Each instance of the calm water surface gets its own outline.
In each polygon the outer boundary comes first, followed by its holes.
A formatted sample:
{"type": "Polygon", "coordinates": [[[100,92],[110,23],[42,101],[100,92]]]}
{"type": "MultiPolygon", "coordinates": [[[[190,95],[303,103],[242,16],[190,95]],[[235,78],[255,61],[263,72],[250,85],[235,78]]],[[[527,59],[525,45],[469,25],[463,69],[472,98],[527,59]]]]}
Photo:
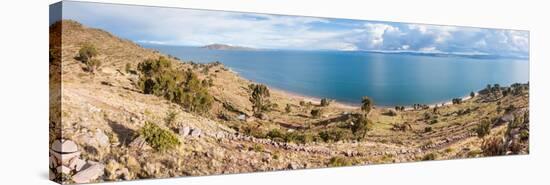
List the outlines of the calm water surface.
{"type": "Polygon", "coordinates": [[[419,104],[430,104],[444,102],[456,97],[461,97],[483,88],[488,84],[498,84],[506,86],[518,82],[524,83],[529,81],[529,64],[528,60],[508,59],[478,59],[462,57],[455,57],[423,56],[407,54],[392,54],[345,51],[283,51],[263,50],[245,51],[211,50],[191,47],[169,46],[146,46],[177,57],[185,61],[192,61],[200,63],[219,61],[245,78],[260,83],[283,90],[308,96],[325,97],[346,103],[359,104],[362,96],[369,96],[374,100],[376,105],[387,106],[419,104]]]}

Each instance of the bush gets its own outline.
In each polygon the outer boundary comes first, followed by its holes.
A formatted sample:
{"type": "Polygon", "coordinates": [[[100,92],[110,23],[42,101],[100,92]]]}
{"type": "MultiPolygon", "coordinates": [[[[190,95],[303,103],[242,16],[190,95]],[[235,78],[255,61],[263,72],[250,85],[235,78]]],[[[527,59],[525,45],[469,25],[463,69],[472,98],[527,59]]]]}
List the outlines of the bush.
{"type": "Polygon", "coordinates": [[[345,158],[337,156],[330,158],[329,163],[328,165],[332,167],[337,167],[348,166],[352,165],[351,161],[345,158]]]}
{"type": "Polygon", "coordinates": [[[165,119],[164,120],[167,126],[174,128],[176,127],[175,123],[178,113],[175,111],[169,111],[166,115],[165,119]]]}
{"type": "Polygon", "coordinates": [[[254,150],[252,151],[259,152],[263,152],[264,151],[264,147],[262,145],[258,144],[254,144],[252,149],[254,150]]]}
{"type": "Polygon", "coordinates": [[[362,102],[361,110],[368,114],[371,110],[374,104],[373,99],[372,101],[369,97],[365,96],[363,97],[362,98],[361,104],[362,102]]]}
{"type": "Polygon", "coordinates": [[[284,139],[284,134],[278,129],[274,129],[270,131],[269,131],[266,136],[272,139],[278,138],[283,139],[284,139]]]}
{"type": "Polygon", "coordinates": [[[482,153],[486,156],[491,156],[502,155],[506,152],[503,146],[504,144],[504,142],[502,138],[498,137],[493,137],[484,140],[481,146],[482,153]]]}
{"type": "MultiPolygon", "coordinates": [[[[328,130],[319,132],[319,137],[325,142],[337,142],[343,140],[347,134],[345,130],[337,128],[336,128],[328,130]]],[[[347,130],[348,132],[350,131],[348,130],[347,130]]]]}
{"type": "Polygon", "coordinates": [[[132,69],[131,70],[132,67],[130,63],[126,63],[125,67],[125,71],[126,73],[130,73],[132,69]]]}
{"type": "Polygon", "coordinates": [[[287,113],[288,113],[292,112],[292,108],[290,104],[286,104],[285,111],[287,113]]]}
{"type": "Polygon", "coordinates": [[[258,117],[259,116],[263,113],[269,111],[272,105],[268,98],[270,97],[270,93],[269,90],[266,85],[260,84],[250,84],[249,87],[252,93],[249,99],[252,104],[253,104],[252,108],[253,108],[254,115],[258,117]]]}
{"type": "Polygon", "coordinates": [[[213,102],[213,98],[209,93],[207,87],[201,82],[196,74],[189,69],[182,72],[177,70],[172,67],[172,64],[167,58],[161,57],[156,60],[148,59],[138,65],[138,69],[141,73],[138,85],[144,94],[152,94],[163,97],[182,106],[187,110],[192,112],[203,113],[209,110],[213,102]]]}
{"type": "Polygon", "coordinates": [[[93,44],[87,43],[85,43],[80,49],[78,53],[78,56],[79,60],[85,63],[86,63],[92,59],[94,57],[98,55],[98,52],[96,48],[93,44]]]}
{"type": "Polygon", "coordinates": [[[96,59],[92,59],[90,60],[86,63],[87,69],[87,71],[91,73],[95,73],[95,72],[101,65],[101,61],[100,61],[96,59]]]}
{"type": "Polygon", "coordinates": [[[140,137],[141,135],[149,145],[157,151],[165,152],[166,151],[174,148],[180,145],[181,144],[177,136],[172,132],[168,130],[163,129],[157,125],[153,123],[149,122],[144,123],[146,124],[139,130],[140,137]]]}
{"type": "Polygon", "coordinates": [[[94,58],[98,55],[98,52],[94,45],[90,44],[91,43],[86,43],[79,50],[77,58],[86,65],[86,70],[89,72],[93,73],[98,69],[101,64],[102,63],[98,60],[94,58]]]}
{"type": "Polygon", "coordinates": [[[368,131],[372,130],[372,122],[364,115],[359,115],[355,120],[354,124],[352,124],[350,128],[352,132],[356,137],[359,141],[360,140],[367,136],[366,135],[368,131]]]}
{"type": "Polygon", "coordinates": [[[425,155],[424,155],[422,159],[422,161],[436,160],[437,156],[435,153],[430,153],[425,155]]]}
{"type": "Polygon", "coordinates": [[[314,110],[310,110],[312,111],[310,112],[313,118],[320,118],[322,115],[322,111],[323,113],[322,109],[312,109],[314,110]]]}
{"type": "Polygon", "coordinates": [[[478,137],[481,138],[485,137],[485,136],[490,134],[491,126],[490,121],[487,119],[483,119],[477,126],[475,130],[477,134],[478,137]]]}
{"type": "Polygon", "coordinates": [[[330,105],[331,102],[332,101],[326,98],[322,98],[324,99],[321,99],[320,106],[321,106],[325,107],[330,105]]]}
{"type": "Polygon", "coordinates": [[[424,130],[424,132],[428,133],[426,132],[432,132],[433,130],[433,128],[431,127],[425,127],[424,130]]]}

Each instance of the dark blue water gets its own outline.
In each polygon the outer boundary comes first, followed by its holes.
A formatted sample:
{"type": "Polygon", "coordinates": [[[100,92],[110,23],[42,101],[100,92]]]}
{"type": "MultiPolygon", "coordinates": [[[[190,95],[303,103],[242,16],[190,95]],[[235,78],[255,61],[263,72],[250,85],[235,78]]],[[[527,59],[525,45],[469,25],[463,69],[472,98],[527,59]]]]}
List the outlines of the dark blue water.
{"type": "Polygon", "coordinates": [[[309,96],[330,98],[342,102],[355,104],[360,102],[362,96],[369,96],[374,100],[376,105],[386,106],[419,104],[428,104],[444,102],[454,98],[467,95],[472,91],[480,90],[488,84],[498,84],[506,86],[517,82],[526,83],[529,78],[529,64],[527,60],[509,59],[480,59],[461,57],[424,56],[405,54],[391,54],[348,51],[280,51],[264,50],[244,51],[212,50],[189,47],[161,46],[146,46],[177,57],[185,61],[192,61],[200,63],[219,61],[245,78],[259,83],[263,83],[275,88],[309,96]]]}

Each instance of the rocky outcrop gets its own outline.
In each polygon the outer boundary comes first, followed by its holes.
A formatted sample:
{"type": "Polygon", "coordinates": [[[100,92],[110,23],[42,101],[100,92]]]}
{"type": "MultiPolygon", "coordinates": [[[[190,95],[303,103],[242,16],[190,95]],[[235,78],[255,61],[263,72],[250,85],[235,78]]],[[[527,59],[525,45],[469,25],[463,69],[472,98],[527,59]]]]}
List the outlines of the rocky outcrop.
{"type": "Polygon", "coordinates": [[[91,161],[86,161],[80,158],[80,152],[76,143],[70,140],[60,139],[62,140],[56,140],[51,144],[50,155],[50,174],[49,176],[50,180],[56,180],[61,181],[65,179],[64,177],[70,177],[70,181],[71,180],[76,183],[87,183],[92,182],[99,177],[103,175],[104,167],[103,165],[97,162],[91,161]]]}

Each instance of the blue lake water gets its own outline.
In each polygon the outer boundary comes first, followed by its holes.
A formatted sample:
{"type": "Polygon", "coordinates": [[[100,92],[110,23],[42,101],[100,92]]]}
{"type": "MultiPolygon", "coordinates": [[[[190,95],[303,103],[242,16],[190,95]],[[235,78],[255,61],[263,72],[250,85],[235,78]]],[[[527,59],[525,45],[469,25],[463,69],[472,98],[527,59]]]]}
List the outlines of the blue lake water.
{"type": "Polygon", "coordinates": [[[407,54],[393,54],[350,51],[286,51],[264,50],[242,51],[220,50],[213,50],[190,47],[149,45],[144,47],[156,49],[164,53],[175,56],[185,61],[191,61],[202,63],[218,61],[247,79],[279,89],[308,96],[330,98],[344,103],[359,104],[362,96],[369,96],[374,100],[376,105],[386,106],[441,103],[457,97],[467,96],[471,91],[481,90],[488,84],[498,84],[505,86],[518,82],[525,83],[529,78],[529,60],[515,59],[480,59],[464,57],[442,56],[427,56],[407,54]]]}

